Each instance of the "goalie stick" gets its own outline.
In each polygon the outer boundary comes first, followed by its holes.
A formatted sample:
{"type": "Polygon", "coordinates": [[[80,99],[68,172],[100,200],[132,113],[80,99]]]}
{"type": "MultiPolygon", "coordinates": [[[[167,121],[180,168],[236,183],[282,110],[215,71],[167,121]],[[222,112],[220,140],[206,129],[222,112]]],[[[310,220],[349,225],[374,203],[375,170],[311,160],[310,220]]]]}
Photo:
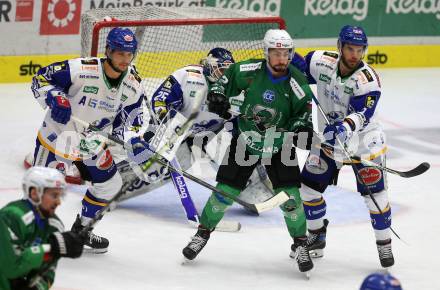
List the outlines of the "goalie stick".
{"type": "MultiPolygon", "coordinates": [[[[176,172],[171,172],[171,177],[174,184],[175,188],[178,193],[189,223],[197,228],[199,224],[199,216],[191,197],[187,186],[183,176],[176,172]]],[[[217,226],[215,230],[229,232],[239,231],[241,228],[241,223],[233,221],[221,220],[217,226]]],[[[169,162],[177,169],[182,170],[177,160],[174,159],[169,162]]]]}
{"type": "MultiPolygon", "coordinates": [[[[167,151],[171,149],[168,142],[163,146],[167,148],[160,148],[159,151],[154,153],[153,157],[155,157],[154,161],[166,167],[171,171],[176,172],[193,181],[211,190],[220,194],[225,197],[229,198],[252,211],[259,213],[269,210],[275,207],[279,206],[288,200],[289,198],[288,194],[282,191],[270,198],[265,201],[255,204],[246,202],[237,197],[217,188],[206,182],[188,173],[188,172],[179,170],[169,164],[161,159],[163,157],[158,153],[162,151],[167,151]]],[[[108,133],[104,132],[92,125],[84,121],[72,116],[72,120],[79,123],[85,127],[110,140],[114,142],[123,146],[126,144],[123,141],[113,136],[108,133]]],[[[186,122],[181,128],[188,127],[186,122]]],[[[184,132],[182,129],[178,132],[184,132]]],[[[176,133],[178,136],[179,134],[177,131],[176,133]]],[[[152,163],[154,162],[150,162],[150,167],[152,163]]],[[[149,162],[150,160],[146,161],[149,162]]]]}

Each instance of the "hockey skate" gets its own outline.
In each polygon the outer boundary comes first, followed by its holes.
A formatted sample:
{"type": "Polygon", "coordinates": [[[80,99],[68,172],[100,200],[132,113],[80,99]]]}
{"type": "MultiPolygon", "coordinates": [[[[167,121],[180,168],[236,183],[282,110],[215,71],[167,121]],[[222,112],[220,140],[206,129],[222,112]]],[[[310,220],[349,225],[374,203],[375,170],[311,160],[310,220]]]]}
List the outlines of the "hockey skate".
{"type": "Polygon", "coordinates": [[[206,245],[210,237],[211,230],[205,228],[200,225],[199,225],[197,233],[193,236],[191,240],[188,244],[182,251],[183,255],[185,259],[190,261],[196,258],[196,257],[206,245]]]}
{"type": "MultiPolygon", "coordinates": [[[[326,229],[329,222],[327,219],[324,219],[324,225],[322,228],[315,230],[309,230],[309,233],[307,237],[307,247],[312,258],[319,258],[323,257],[324,251],[324,249],[326,245],[326,229]]],[[[295,258],[295,254],[294,251],[291,251],[290,256],[291,258],[295,258]]]]}
{"type": "MultiPolygon", "coordinates": [[[[106,253],[108,250],[109,243],[108,239],[96,235],[92,233],[93,228],[90,229],[90,230],[86,232],[86,240],[84,246],[84,252],[87,253],[92,253],[99,254],[106,253]]],[[[73,225],[71,230],[78,233],[82,231],[84,227],[81,223],[81,219],[79,215],[77,215],[76,219],[73,225]]]]}
{"type": "Polygon", "coordinates": [[[310,272],[313,268],[313,262],[310,256],[309,252],[307,248],[307,240],[306,236],[301,238],[294,238],[294,242],[291,247],[292,252],[294,253],[294,257],[293,257],[297,262],[299,271],[305,274],[307,278],[310,278],[310,272]]]}
{"type": "Polygon", "coordinates": [[[391,239],[387,239],[389,240],[380,241],[376,241],[377,248],[381,265],[382,267],[386,268],[390,267],[394,265],[394,258],[392,252],[391,243],[391,239]]]}

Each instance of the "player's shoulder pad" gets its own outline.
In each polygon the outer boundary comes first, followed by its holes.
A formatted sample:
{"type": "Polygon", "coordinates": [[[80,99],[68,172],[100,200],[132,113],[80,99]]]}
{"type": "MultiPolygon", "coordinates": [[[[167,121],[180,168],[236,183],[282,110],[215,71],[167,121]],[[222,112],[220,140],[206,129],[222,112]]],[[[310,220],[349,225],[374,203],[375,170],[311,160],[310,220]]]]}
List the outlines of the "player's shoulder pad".
{"type": "Polygon", "coordinates": [[[24,226],[28,226],[29,225],[35,220],[35,216],[33,211],[27,206],[25,201],[23,200],[18,200],[20,201],[15,201],[10,203],[4,208],[2,210],[6,215],[24,225],[24,226]]]}
{"type": "Polygon", "coordinates": [[[264,66],[263,67],[264,60],[262,59],[250,59],[245,61],[239,62],[234,64],[234,67],[238,67],[238,71],[241,72],[246,72],[259,70],[263,68],[264,66]]]}
{"type": "Polygon", "coordinates": [[[364,62],[363,63],[364,65],[357,70],[352,76],[357,85],[356,88],[357,90],[356,95],[364,94],[369,92],[372,91],[381,91],[381,84],[379,76],[373,68],[364,62]]]}
{"type": "Polygon", "coordinates": [[[100,60],[97,58],[77,58],[73,59],[69,60],[70,71],[73,76],[77,74],[91,74],[95,75],[99,73],[99,68],[100,60]]]}
{"type": "Polygon", "coordinates": [[[204,80],[203,67],[198,65],[190,65],[181,68],[175,71],[172,75],[177,82],[182,85],[188,80],[192,80],[197,81],[197,80],[202,81],[204,80]]]}
{"type": "Polygon", "coordinates": [[[312,59],[311,61],[315,63],[316,66],[328,66],[328,68],[332,68],[337,65],[337,60],[338,62],[339,55],[337,52],[333,51],[318,50],[313,53],[312,59]]]}

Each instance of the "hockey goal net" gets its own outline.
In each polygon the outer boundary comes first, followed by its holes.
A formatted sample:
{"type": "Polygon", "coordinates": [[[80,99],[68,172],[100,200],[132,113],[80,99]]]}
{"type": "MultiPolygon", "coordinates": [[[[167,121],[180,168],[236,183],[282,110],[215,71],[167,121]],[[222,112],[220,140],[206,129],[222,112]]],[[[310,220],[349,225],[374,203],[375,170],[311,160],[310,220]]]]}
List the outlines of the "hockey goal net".
{"type": "Polygon", "coordinates": [[[162,80],[178,68],[191,64],[198,64],[201,58],[205,56],[209,50],[215,47],[224,47],[231,51],[236,61],[253,58],[263,58],[262,40],[267,29],[274,28],[285,28],[285,24],[282,18],[246,11],[217,8],[182,8],[132,7],[130,8],[106,9],[89,10],[82,15],[81,32],[82,56],[100,56],[104,54],[106,36],[112,27],[129,27],[135,34],[139,43],[137,55],[134,62],[139,73],[144,80],[147,96],[150,97],[162,80]]]}

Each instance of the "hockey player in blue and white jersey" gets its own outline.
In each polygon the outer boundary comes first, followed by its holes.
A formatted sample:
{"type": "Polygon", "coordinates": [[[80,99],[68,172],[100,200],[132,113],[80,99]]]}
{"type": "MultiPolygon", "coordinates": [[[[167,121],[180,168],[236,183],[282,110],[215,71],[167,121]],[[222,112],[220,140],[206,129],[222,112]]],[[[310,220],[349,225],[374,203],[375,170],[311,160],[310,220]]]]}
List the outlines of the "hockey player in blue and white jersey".
{"type": "MultiPolygon", "coordinates": [[[[142,103],[144,96],[140,78],[131,63],[135,56],[137,49],[137,41],[131,30],[117,27],[112,29],[107,36],[105,58],[80,58],[54,63],[46,67],[41,68],[33,78],[32,90],[36,99],[44,109],[48,108],[43,123],[38,132],[34,154],[34,165],[49,167],[62,168],[73,163],[79,170],[82,178],[92,182],[82,201],[82,212],[77,218],[71,229],[77,232],[81,231],[100,209],[107,205],[107,201],[111,199],[120,190],[122,183],[121,177],[117,170],[111,153],[104,142],[99,139],[73,120],[73,117],[92,123],[119,138],[127,140],[134,131],[142,125],[142,103]]],[[[94,252],[106,252],[109,244],[108,239],[94,235],[90,230],[86,245],[94,252]]],[[[132,138],[129,143],[136,143],[137,139],[132,138]]]]}
{"type": "MultiPolygon", "coordinates": [[[[301,195],[307,220],[309,232],[308,244],[309,250],[315,251],[315,255],[320,256],[325,246],[326,227],[328,222],[324,219],[326,212],[326,204],[322,194],[329,184],[336,184],[337,174],[344,160],[338,157],[338,144],[336,138],[342,141],[350,153],[375,162],[384,165],[386,148],[385,137],[380,125],[375,119],[375,113],[378,102],[381,96],[381,85],[379,77],[372,67],[365,63],[362,59],[365,55],[368,45],[367,36],[362,28],[353,26],[344,26],[340,32],[337,44],[338,52],[330,51],[314,51],[307,54],[305,58],[307,65],[306,72],[309,82],[317,85],[317,98],[331,124],[327,124],[319,111],[317,115],[318,130],[324,134],[325,141],[323,147],[328,144],[327,149],[320,149],[313,148],[309,154],[302,172],[302,180],[301,195]]],[[[363,180],[363,184],[357,180],[357,190],[361,193],[370,212],[370,216],[376,239],[380,262],[383,267],[391,267],[394,263],[394,258],[392,253],[390,229],[391,223],[391,209],[388,199],[386,173],[376,167],[367,167],[357,162],[356,169],[363,180]],[[383,214],[381,214],[368,194],[370,191],[373,195],[383,214]]]]}

